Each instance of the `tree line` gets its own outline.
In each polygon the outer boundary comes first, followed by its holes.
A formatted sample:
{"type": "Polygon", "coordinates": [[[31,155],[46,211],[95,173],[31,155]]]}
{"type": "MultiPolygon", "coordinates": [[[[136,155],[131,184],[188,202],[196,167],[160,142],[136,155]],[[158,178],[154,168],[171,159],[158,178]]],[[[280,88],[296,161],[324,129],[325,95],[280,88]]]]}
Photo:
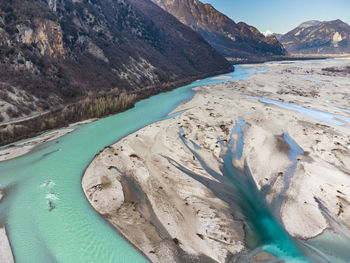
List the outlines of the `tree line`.
{"type": "Polygon", "coordinates": [[[99,118],[124,111],[130,108],[132,108],[137,100],[137,94],[128,94],[127,92],[116,89],[108,92],[101,92],[96,95],[91,95],[84,98],[73,104],[68,105],[60,109],[43,116],[40,116],[34,119],[25,121],[17,125],[5,125],[0,128],[0,145],[5,145],[15,141],[35,136],[42,132],[49,130],[66,126],[71,123],[92,118],[99,118]]]}

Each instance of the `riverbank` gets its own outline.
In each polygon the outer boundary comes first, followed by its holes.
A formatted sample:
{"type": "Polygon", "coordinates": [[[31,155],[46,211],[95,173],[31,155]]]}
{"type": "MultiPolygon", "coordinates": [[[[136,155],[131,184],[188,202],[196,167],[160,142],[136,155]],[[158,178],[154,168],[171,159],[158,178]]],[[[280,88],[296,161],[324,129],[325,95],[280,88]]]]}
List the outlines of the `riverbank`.
{"type": "Polygon", "coordinates": [[[178,87],[189,84],[196,80],[235,71],[233,65],[232,68],[223,69],[208,73],[187,77],[177,81],[160,83],[156,85],[146,86],[141,89],[137,87],[133,90],[127,91],[120,89],[112,89],[108,91],[101,91],[96,93],[86,94],[72,101],[65,105],[61,105],[53,109],[40,113],[35,117],[22,116],[23,120],[15,119],[8,120],[5,122],[0,122],[0,147],[17,141],[37,136],[46,131],[61,128],[68,124],[93,118],[101,118],[110,116],[127,110],[134,107],[137,102],[157,94],[170,91],[178,87]]]}
{"type": "Polygon", "coordinates": [[[42,135],[35,138],[14,144],[9,145],[5,147],[0,148],[0,162],[10,160],[27,154],[35,148],[44,143],[55,140],[65,135],[74,131],[77,126],[89,123],[97,119],[90,119],[88,120],[71,124],[68,127],[48,132],[42,135]]]}
{"type": "Polygon", "coordinates": [[[5,263],[14,263],[14,261],[12,251],[7,235],[6,230],[4,226],[0,226],[0,262],[5,263]]]}
{"type": "MultiPolygon", "coordinates": [[[[257,188],[266,192],[266,200],[274,210],[274,214],[291,236],[302,240],[317,236],[336,222],[346,227],[350,227],[349,165],[350,125],[347,120],[349,114],[341,110],[349,105],[349,76],[336,76],[322,69],[328,67],[342,67],[350,64],[348,59],[331,61],[274,62],[265,64],[267,72],[254,75],[244,80],[196,88],[197,93],[193,99],[179,106],[175,111],[185,111],[182,115],[150,125],[130,135],[101,152],[88,167],[82,179],[82,186],[90,204],[130,241],[154,262],[159,262],[165,257],[176,262],[188,257],[197,262],[204,258],[217,262],[223,262],[232,256],[245,250],[248,241],[243,223],[235,217],[237,208],[234,204],[235,197],[231,187],[223,187],[213,175],[222,175],[221,168],[226,149],[218,138],[224,143],[229,141],[239,117],[246,122],[242,157],[234,161],[236,167],[243,171],[245,163],[249,166],[257,188]],[[304,112],[257,99],[262,98],[335,114],[328,121],[319,111],[308,115],[304,112]],[[297,154],[295,160],[291,159],[292,143],[287,140],[284,133],[290,136],[291,140],[302,149],[303,154],[297,154]],[[179,134],[179,126],[192,150],[186,147],[179,134]]],[[[238,133],[234,133],[232,138],[237,139],[238,133]]]]}
{"type": "Polygon", "coordinates": [[[303,61],[318,60],[329,59],[346,58],[350,58],[350,54],[307,54],[309,55],[301,54],[288,54],[290,55],[281,56],[263,57],[257,58],[243,59],[225,58],[229,61],[234,65],[247,64],[253,64],[269,62],[274,61],[303,61]]]}
{"type": "MultiPolygon", "coordinates": [[[[5,225],[0,225],[0,262],[5,263],[14,263],[13,255],[12,251],[8,238],[5,225]]],[[[4,195],[3,191],[0,190],[0,203],[2,199],[3,199],[4,195]]]]}

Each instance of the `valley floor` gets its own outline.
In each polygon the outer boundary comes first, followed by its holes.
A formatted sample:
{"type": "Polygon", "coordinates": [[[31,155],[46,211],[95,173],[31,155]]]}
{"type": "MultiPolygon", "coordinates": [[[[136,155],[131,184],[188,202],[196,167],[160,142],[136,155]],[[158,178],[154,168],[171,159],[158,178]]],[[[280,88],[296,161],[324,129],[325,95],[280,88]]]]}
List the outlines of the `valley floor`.
{"type": "MultiPolygon", "coordinates": [[[[222,176],[223,157],[227,151],[226,144],[233,138],[236,151],[240,147],[238,142],[239,136],[244,140],[242,156],[236,156],[233,161],[234,166],[242,171],[249,167],[257,189],[265,193],[266,201],[275,217],[292,237],[303,241],[312,238],[331,228],[350,238],[350,111],[346,109],[350,104],[350,76],[343,72],[332,72],[323,69],[332,67],[341,68],[350,65],[350,59],[334,60],[267,63],[263,65],[252,65],[267,70],[244,80],[196,88],[197,93],[193,99],[179,106],[175,111],[184,113],[167,120],[150,125],[124,138],[97,155],[85,172],[82,181],[82,187],[92,206],[153,262],[189,261],[194,262],[224,262],[233,256],[246,251],[249,242],[244,224],[236,215],[235,192],[217,176],[222,176]]],[[[259,250],[253,256],[255,261],[270,259],[274,257],[259,250]]]]}

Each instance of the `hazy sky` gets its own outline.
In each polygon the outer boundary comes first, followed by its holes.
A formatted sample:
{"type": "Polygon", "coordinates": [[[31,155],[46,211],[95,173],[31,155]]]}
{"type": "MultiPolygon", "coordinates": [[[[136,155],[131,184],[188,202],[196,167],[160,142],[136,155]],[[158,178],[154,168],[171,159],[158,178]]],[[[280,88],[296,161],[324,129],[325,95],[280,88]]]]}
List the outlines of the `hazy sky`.
{"type": "Polygon", "coordinates": [[[217,9],[231,18],[236,22],[242,21],[256,27],[261,31],[269,30],[278,33],[285,33],[291,30],[303,22],[310,20],[323,20],[321,21],[340,19],[349,24],[350,24],[350,0],[203,0],[202,2],[211,4],[217,9]]]}

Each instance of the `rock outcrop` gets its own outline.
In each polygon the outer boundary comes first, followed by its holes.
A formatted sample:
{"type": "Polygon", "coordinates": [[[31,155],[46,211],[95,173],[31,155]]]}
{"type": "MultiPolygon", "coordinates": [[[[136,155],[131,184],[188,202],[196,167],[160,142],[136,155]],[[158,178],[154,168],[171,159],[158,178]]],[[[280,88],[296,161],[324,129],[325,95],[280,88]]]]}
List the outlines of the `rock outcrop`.
{"type": "Polygon", "coordinates": [[[46,20],[42,21],[40,20],[33,24],[35,31],[33,29],[22,24],[17,25],[18,35],[18,42],[29,46],[36,45],[39,51],[41,56],[47,55],[51,57],[56,59],[60,57],[64,57],[63,37],[62,32],[60,25],[56,22],[50,20],[46,20]]]}

